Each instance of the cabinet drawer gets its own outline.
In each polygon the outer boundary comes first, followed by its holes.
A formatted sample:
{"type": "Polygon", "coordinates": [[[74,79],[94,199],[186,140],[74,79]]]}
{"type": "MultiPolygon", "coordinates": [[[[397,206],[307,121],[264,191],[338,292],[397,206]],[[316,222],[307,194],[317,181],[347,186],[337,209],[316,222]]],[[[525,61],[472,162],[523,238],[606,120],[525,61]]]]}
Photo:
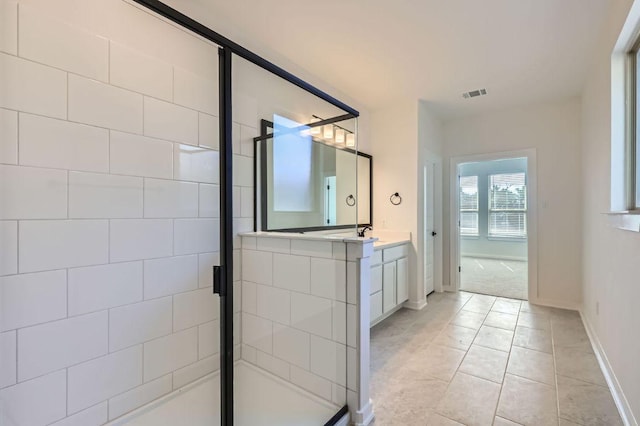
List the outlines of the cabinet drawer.
{"type": "Polygon", "coordinates": [[[382,290],[382,265],[379,265],[371,267],[371,281],[370,294],[373,294],[381,290],[382,290]]]}
{"type": "Polygon", "coordinates": [[[383,313],[382,308],[382,292],[380,291],[370,296],[370,323],[372,323],[380,317],[383,313]]]}
{"type": "Polygon", "coordinates": [[[374,250],[373,254],[371,257],[371,265],[377,265],[382,263],[382,250],[374,250]]]}
{"type": "Polygon", "coordinates": [[[408,256],[408,244],[403,244],[403,245],[390,248],[383,250],[383,261],[388,262],[404,257],[408,256]]]}

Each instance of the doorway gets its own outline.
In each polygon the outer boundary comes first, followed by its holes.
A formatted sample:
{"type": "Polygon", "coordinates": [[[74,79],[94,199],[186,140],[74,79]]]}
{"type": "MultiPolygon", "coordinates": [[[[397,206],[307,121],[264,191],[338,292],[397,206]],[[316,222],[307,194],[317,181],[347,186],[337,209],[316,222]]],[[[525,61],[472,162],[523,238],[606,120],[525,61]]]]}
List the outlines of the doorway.
{"type": "Polygon", "coordinates": [[[452,256],[457,289],[470,292],[508,298],[527,300],[537,294],[535,249],[531,248],[536,244],[535,225],[535,170],[535,152],[521,152],[519,153],[490,155],[452,159],[452,182],[451,201],[455,219],[452,228],[452,256]]]}

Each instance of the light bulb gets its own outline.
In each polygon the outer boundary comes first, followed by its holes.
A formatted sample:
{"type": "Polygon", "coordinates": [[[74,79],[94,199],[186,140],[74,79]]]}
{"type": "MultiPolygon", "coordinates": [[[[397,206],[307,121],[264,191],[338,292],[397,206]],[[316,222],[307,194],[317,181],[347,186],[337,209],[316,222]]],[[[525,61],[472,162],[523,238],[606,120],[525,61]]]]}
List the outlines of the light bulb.
{"type": "Polygon", "coordinates": [[[336,128],[335,135],[335,142],[339,144],[341,144],[345,142],[345,130],[340,128],[336,128]]]}
{"type": "MultiPolygon", "coordinates": [[[[310,127],[310,134],[313,136],[319,136],[321,133],[321,126],[310,127]]],[[[310,120],[311,125],[312,124],[317,122],[321,119],[314,117],[310,120]]]]}
{"type": "Polygon", "coordinates": [[[333,139],[334,129],[333,130],[333,125],[325,125],[323,128],[323,138],[327,140],[333,139]]]}
{"type": "Polygon", "coordinates": [[[346,146],[351,147],[355,147],[355,135],[352,133],[348,133],[346,136],[346,146]]]}

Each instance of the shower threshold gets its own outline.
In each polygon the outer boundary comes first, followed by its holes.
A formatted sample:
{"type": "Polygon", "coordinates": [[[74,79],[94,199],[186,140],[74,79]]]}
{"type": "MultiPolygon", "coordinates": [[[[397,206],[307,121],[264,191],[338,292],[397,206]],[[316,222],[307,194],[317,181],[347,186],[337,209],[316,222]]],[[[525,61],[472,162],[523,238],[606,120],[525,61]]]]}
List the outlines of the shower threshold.
{"type": "MultiPolygon", "coordinates": [[[[237,361],[235,365],[235,426],[268,426],[279,425],[313,426],[324,425],[341,407],[326,402],[304,390],[244,361],[237,361]]],[[[202,426],[220,426],[220,400],[219,377],[217,372],[134,411],[108,424],[110,425],[145,426],[172,426],[179,425],[202,426]]]]}

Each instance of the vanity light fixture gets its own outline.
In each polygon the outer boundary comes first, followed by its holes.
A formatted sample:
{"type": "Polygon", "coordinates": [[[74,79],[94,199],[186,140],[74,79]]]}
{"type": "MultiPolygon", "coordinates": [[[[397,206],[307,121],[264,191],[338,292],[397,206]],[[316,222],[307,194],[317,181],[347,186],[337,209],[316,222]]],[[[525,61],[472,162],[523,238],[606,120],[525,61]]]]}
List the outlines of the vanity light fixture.
{"type": "Polygon", "coordinates": [[[323,137],[325,140],[329,140],[333,139],[334,134],[334,130],[333,125],[325,125],[323,128],[323,137]]]}
{"type": "MultiPolygon", "coordinates": [[[[313,136],[320,136],[321,132],[321,128],[320,126],[310,127],[310,134],[313,136]]],[[[311,124],[321,121],[321,119],[315,116],[314,115],[310,121],[310,125],[311,124]]]]}
{"type": "Polygon", "coordinates": [[[341,128],[336,128],[335,133],[335,142],[339,144],[341,144],[345,143],[345,130],[341,128]]]}
{"type": "Polygon", "coordinates": [[[348,132],[346,136],[346,146],[349,147],[355,147],[355,136],[353,133],[349,132],[348,132]]]}

